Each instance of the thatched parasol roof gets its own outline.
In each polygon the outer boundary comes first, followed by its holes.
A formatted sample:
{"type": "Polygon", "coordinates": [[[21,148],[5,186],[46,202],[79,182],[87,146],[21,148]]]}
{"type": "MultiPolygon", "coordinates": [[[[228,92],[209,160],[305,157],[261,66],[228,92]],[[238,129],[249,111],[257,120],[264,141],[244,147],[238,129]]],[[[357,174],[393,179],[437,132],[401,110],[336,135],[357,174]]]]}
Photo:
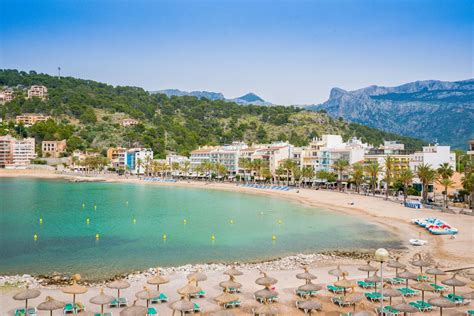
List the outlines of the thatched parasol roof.
{"type": "Polygon", "coordinates": [[[194,281],[192,278],[188,283],[188,284],[181,288],[177,290],[178,294],[183,295],[190,295],[195,294],[201,291],[202,289],[199,287],[192,284],[194,281]]]}
{"type": "Polygon", "coordinates": [[[237,294],[227,293],[229,292],[224,292],[215,298],[216,301],[220,304],[225,304],[239,300],[239,296],[237,294]]]}
{"type": "Polygon", "coordinates": [[[393,308],[401,312],[406,313],[417,313],[418,311],[419,310],[415,307],[409,304],[404,300],[403,299],[402,303],[392,306],[393,308]]]}
{"type": "Polygon", "coordinates": [[[105,294],[103,289],[101,289],[99,295],[92,297],[89,301],[90,303],[98,305],[104,305],[109,304],[116,299],[112,296],[108,295],[105,294]]]}
{"type": "Polygon", "coordinates": [[[372,272],[380,270],[377,267],[370,265],[371,260],[370,262],[370,260],[366,262],[368,263],[359,267],[358,268],[359,271],[372,272]]]}
{"type": "Polygon", "coordinates": [[[39,304],[37,307],[38,310],[53,311],[53,310],[62,309],[65,305],[65,303],[60,301],[55,300],[55,299],[50,296],[47,296],[45,301],[39,304]]]}
{"type": "Polygon", "coordinates": [[[120,316],[146,316],[148,312],[148,311],[147,307],[138,305],[136,305],[137,301],[138,300],[135,300],[132,306],[127,307],[123,309],[120,313],[120,316]]]}
{"type": "Polygon", "coordinates": [[[275,284],[279,281],[277,279],[267,276],[268,275],[264,272],[262,272],[260,273],[264,276],[259,278],[255,281],[256,284],[265,286],[267,287],[275,284]]]}
{"type": "Polygon", "coordinates": [[[175,311],[184,312],[189,311],[193,311],[194,309],[194,303],[193,303],[185,298],[186,297],[182,296],[181,299],[170,304],[170,308],[175,311]]]}
{"type": "Polygon", "coordinates": [[[273,297],[278,296],[278,292],[276,291],[265,288],[266,289],[264,289],[257,291],[254,293],[255,297],[257,297],[267,299],[273,297]]]}
{"type": "Polygon", "coordinates": [[[427,269],[425,272],[426,274],[435,275],[446,275],[447,273],[442,270],[441,271],[438,267],[434,267],[434,268],[427,269]]]}
{"type": "Polygon", "coordinates": [[[324,287],[321,285],[311,283],[307,283],[307,284],[302,285],[298,287],[298,290],[303,291],[319,291],[324,287]]]}
{"type": "Polygon", "coordinates": [[[161,294],[157,291],[152,289],[150,289],[145,286],[144,286],[142,291],[137,292],[135,295],[138,299],[146,300],[150,300],[154,298],[159,296],[161,294]]]}
{"type": "Polygon", "coordinates": [[[404,271],[397,274],[397,277],[401,278],[406,279],[416,280],[417,278],[417,274],[414,273],[407,270],[404,271]]]}
{"type": "Polygon", "coordinates": [[[238,276],[243,275],[243,272],[242,272],[238,270],[234,267],[231,267],[231,268],[225,271],[224,273],[225,275],[234,276],[238,276]]]}
{"type": "Polygon", "coordinates": [[[322,308],[322,304],[319,302],[315,300],[307,300],[305,301],[299,301],[298,303],[298,307],[302,309],[313,310],[321,310],[322,308]]]}
{"type": "Polygon", "coordinates": [[[218,310],[220,311],[211,312],[210,315],[211,316],[235,316],[234,312],[227,310],[218,310]]]}
{"type": "Polygon", "coordinates": [[[130,287],[130,284],[125,280],[116,280],[107,284],[106,286],[111,289],[124,289],[130,287]]]}
{"type": "Polygon", "coordinates": [[[328,273],[329,274],[333,276],[340,277],[342,276],[345,271],[343,271],[340,267],[340,265],[337,265],[337,268],[329,270],[328,273]]]}
{"type": "Polygon", "coordinates": [[[441,283],[448,286],[457,287],[465,286],[466,284],[465,282],[460,280],[456,278],[456,274],[454,274],[451,278],[441,281],[441,283]]]}
{"type": "Polygon", "coordinates": [[[19,292],[13,296],[13,299],[18,300],[26,300],[33,299],[41,295],[41,293],[39,290],[35,289],[30,289],[27,287],[26,289],[19,292]]]}
{"type": "Polygon", "coordinates": [[[242,284],[238,282],[234,281],[234,277],[232,276],[230,276],[230,279],[219,283],[219,286],[223,288],[229,288],[238,289],[242,287],[242,284]]]}
{"type": "Polygon", "coordinates": [[[296,276],[297,279],[309,280],[313,280],[317,278],[317,276],[309,272],[308,267],[304,266],[306,267],[303,267],[304,271],[303,273],[298,273],[296,276]]]}
{"type": "Polygon", "coordinates": [[[190,280],[194,280],[195,282],[199,282],[207,280],[207,275],[201,272],[203,271],[199,270],[197,271],[192,273],[188,275],[187,274],[187,279],[190,280]]]}
{"type": "Polygon", "coordinates": [[[346,279],[347,274],[348,276],[347,272],[344,272],[342,275],[342,280],[340,280],[334,283],[335,286],[343,288],[349,288],[354,286],[354,283],[351,281],[346,279]]]}
{"type": "Polygon", "coordinates": [[[169,282],[170,281],[166,278],[158,274],[148,280],[147,281],[148,284],[153,285],[159,285],[164,284],[169,282]]]}
{"type": "Polygon", "coordinates": [[[447,299],[441,295],[440,296],[433,298],[430,299],[429,298],[428,303],[434,306],[442,308],[446,308],[455,307],[456,305],[455,303],[447,299]]]}
{"type": "Polygon", "coordinates": [[[87,292],[89,290],[84,286],[78,285],[76,282],[76,280],[73,280],[73,284],[64,288],[61,289],[63,293],[70,294],[82,294],[87,292]]]}
{"type": "Polygon", "coordinates": [[[387,266],[393,268],[398,269],[402,269],[406,268],[406,265],[399,262],[399,257],[398,257],[394,260],[392,260],[388,262],[387,266]]]}

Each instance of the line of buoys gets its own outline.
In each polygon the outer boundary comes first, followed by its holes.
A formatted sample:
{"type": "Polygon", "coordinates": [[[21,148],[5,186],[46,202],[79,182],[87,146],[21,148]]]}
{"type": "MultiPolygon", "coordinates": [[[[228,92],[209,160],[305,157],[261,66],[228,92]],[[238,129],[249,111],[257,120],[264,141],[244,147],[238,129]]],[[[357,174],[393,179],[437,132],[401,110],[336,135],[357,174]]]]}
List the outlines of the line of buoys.
{"type": "Polygon", "coordinates": [[[37,241],[38,239],[38,235],[35,233],[33,237],[34,241],[37,241]]]}
{"type": "Polygon", "coordinates": [[[86,218],[86,224],[89,225],[90,223],[90,218],[86,218]]]}
{"type": "Polygon", "coordinates": [[[100,234],[98,233],[96,233],[95,238],[97,240],[101,239],[100,238],[100,234]]]}
{"type": "Polygon", "coordinates": [[[40,225],[43,224],[43,218],[40,217],[39,221],[40,225]]]}

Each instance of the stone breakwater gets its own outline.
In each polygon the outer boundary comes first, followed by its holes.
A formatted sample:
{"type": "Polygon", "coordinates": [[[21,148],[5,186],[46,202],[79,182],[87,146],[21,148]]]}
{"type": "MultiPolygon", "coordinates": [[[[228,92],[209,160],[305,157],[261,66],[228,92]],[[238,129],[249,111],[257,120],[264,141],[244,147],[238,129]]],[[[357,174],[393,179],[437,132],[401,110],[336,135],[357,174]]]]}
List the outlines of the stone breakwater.
{"type": "MultiPolygon", "coordinates": [[[[361,263],[373,257],[373,251],[329,251],[317,254],[300,254],[267,261],[248,263],[239,263],[225,264],[221,263],[191,264],[175,267],[151,268],[147,270],[123,274],[119,274],[111,278],[100,280],[84,280],[80,283],[89,286],[99,286],[117,279],[125,279],[131,282],[144,282],[152,276],[157,274],[159,269],[161,274],[165,275],[180,274],[187,274],[200,269],[204,273],[224,271],[232,266],[242,270],[256,270],[271,271],[299,269],[305,265],[313,266],[321,265],[332,264],[336,261],[340,264],[350,264],[361,263]]],[[[33,276],[26,274],[22,275],[0,276],[0,287],[19,287],[28,286],[33,288],[41,286],[54,288],[70,284],[71,274],[61,274],[56,272],[49,275],[41,275],[33,276]]],[[[395,257],[398,252],[396,250],[391,252],[395,257]]]]}

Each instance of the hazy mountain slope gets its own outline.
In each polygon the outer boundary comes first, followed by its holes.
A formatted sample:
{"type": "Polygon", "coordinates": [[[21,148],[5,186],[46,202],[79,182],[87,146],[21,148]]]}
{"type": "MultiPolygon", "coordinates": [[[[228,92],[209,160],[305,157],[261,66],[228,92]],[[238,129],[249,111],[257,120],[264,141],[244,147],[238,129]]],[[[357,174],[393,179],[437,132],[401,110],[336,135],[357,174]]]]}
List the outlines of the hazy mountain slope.
{"type": "Polygon", "coordinates": [[[164,94],[169,97],[174,96],[193,96],[199,98],[205,98],[211,100],[223,100],[240,104],[249,104],[267,106],[274,105],[271,103],[266,101],[260,97],[253,93],[248,93],[240,97],[235,98],[231,99],[227,99],[222,93],[205,91],[193,91],[189,92],[176,89],[167,89],[163,90],[152,91],[149,93],[156,94],[164,94]]]}
{"type": "Polygon", "coordinates": [[[387,87],[373,86],[349,92],[339,88],[332,88],[328,101],[318,105],[307,106],[306,109],[318,110],[325,109],[332,117],[341,117],[347,120],[392,132],[404,135],[420,138],[430,142],[438,142],[444,144],[449,144],[455,147],[465,147],[467,140],[474,137],[474,79],[464,81],[450,82],[436,81],[432,80],[409,83],[395,87],[387,87]]]}

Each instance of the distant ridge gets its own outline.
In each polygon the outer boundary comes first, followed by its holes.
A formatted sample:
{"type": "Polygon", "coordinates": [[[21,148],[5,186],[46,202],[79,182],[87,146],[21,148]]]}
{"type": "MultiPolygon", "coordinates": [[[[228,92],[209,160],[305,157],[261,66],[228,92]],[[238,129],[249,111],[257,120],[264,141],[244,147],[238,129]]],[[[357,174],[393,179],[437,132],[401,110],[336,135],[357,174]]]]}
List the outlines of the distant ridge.
{"type": "Polygon", "coordinates": [[[193,91],[189,92],[176,89],[163,89],[165,90],[150,91],[150,93],[159,93],[164,94],[168,96],[193,96],[199,98],[199,99],[204,98],[211,100],[223,100],[240,104],[249,104],[265,106],[270,106],[275,105],[270,102],[266,101],[254,93],[251,92],[239,97],[231,99],[226,98],[222,93],[205,91],[193,91]]]}
{"type": "Polygon", "coordinates": [[[328,100],[322,104],[305,106],[307,110],[324,110],[333,117],[341,117],[349,121],[366,125],[391,132],[423,139],[429,142],[438,142],[442,144],[449,144],[454,147],[465,148],[468,140],[474,138],[474,79],[452,82],[433,80],[418,81],[393,87],[371,86],[353,91],[349,91],[339,88],[332,88],[328,100]]]}

